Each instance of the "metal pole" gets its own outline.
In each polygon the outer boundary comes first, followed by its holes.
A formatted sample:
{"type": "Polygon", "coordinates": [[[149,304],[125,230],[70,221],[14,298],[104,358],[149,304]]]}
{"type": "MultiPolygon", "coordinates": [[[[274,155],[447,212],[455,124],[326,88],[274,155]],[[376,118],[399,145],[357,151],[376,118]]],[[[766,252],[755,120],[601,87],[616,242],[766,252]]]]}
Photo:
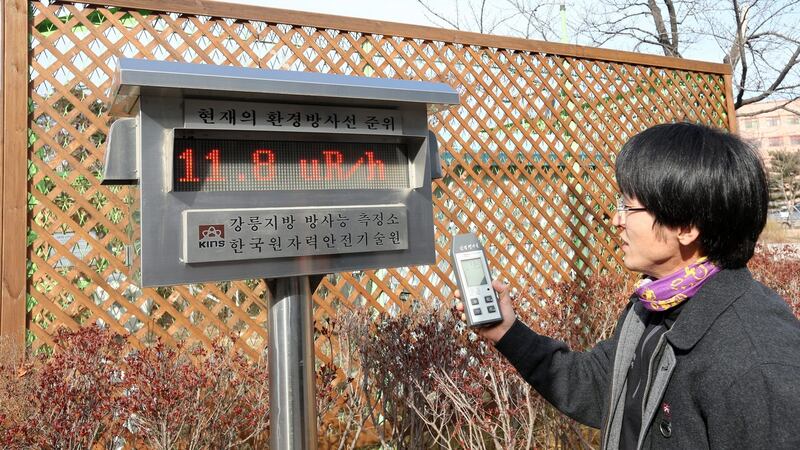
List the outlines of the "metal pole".
{"type": "Polygon", "coordinates": [[[313,450],[317,449],[315,382],[312,310],[312,300],[308,276],[276,279],[270,302],[269,335],[270,390],[270,415],[271,425],[270,450],[313,450]]]}

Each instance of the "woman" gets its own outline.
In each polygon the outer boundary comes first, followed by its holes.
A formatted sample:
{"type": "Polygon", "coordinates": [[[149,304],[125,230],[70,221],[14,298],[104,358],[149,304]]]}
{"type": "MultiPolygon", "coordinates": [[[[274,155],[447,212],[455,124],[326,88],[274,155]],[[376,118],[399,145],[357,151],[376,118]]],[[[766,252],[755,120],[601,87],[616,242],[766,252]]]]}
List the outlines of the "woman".
{"type": "Polygon", "coordinates": [[[505,321],[478,332],[492,343],[536,390],[563,413],[584,424],[602,429],[602,447],[608,449],[671,448],[800,449],[800,325],[782,298],[752,278],[746,266],[766,221],[768,192],[764,166],[755,151],[737,137],[712,128],[688,123],[657,125],[631,138],[617,157],[616,176],[622,194],[613,221],[617,229],[626,267],[643,275],[619,321],[612,337],[586,352],[571,352],[564,343],[537,334],[516,319],[507,285],[494,281],[505,321]]]}

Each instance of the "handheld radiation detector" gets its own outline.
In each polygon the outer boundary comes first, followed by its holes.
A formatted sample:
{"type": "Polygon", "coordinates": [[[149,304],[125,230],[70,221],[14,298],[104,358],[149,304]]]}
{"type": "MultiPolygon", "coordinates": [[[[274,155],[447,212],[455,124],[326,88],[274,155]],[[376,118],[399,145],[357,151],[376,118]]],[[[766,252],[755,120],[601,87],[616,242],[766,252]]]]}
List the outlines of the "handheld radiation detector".
{"type": "Polygon", "coordinates": [[[460,291],[468,326],[473,327],[482,327],[492,325],[502,321],[497,295],[491,285],[491,276],[483,249],[476,235],[471,232],[454,236],[452,241],[451,254],[456,280],[460,291]]]}

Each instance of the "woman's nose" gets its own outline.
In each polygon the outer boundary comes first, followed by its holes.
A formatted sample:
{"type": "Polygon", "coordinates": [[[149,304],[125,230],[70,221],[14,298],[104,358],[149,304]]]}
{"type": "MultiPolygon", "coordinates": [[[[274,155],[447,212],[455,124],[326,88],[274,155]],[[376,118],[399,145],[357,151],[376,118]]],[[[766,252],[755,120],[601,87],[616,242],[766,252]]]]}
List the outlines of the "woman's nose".
{"type": "Polygon", "coordinates": [[[619,227],[623,226],[622,218],[620,213],[619,212],[615,212],[612,217],[612,224],[617,227],[619,227]]]}

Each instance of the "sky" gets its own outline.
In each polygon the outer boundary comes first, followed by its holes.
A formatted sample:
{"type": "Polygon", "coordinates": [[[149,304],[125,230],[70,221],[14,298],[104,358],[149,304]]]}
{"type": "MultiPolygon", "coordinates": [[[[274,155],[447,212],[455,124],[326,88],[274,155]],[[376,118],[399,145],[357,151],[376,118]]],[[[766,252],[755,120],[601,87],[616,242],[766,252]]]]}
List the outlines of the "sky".
{"type": "Polygon", "coordinates": [[[227,2],[294,10],[306,11],[343,16],[356,17],[395,22],[429,26],[433,23],[426,18],[424,10],[416,0],[220,0],[227,2]]]}
{"type": "MultiPolygon", "coordinates": [[[[429,26],[435,26],[434,22],[428,18],[430,14],[421,6],[417,0],[219,0],[225,2],[270,7],[352,17],[429,26]]],[[[716,62],[720,62],[722,58],[722,52],[712,41],[706,44],[700,43],[696,44],[689,48],[683,50],[684,58],[716,62]]],[[[431,0],[432,4],[436,5],[436,0],[431,0]]]]}

